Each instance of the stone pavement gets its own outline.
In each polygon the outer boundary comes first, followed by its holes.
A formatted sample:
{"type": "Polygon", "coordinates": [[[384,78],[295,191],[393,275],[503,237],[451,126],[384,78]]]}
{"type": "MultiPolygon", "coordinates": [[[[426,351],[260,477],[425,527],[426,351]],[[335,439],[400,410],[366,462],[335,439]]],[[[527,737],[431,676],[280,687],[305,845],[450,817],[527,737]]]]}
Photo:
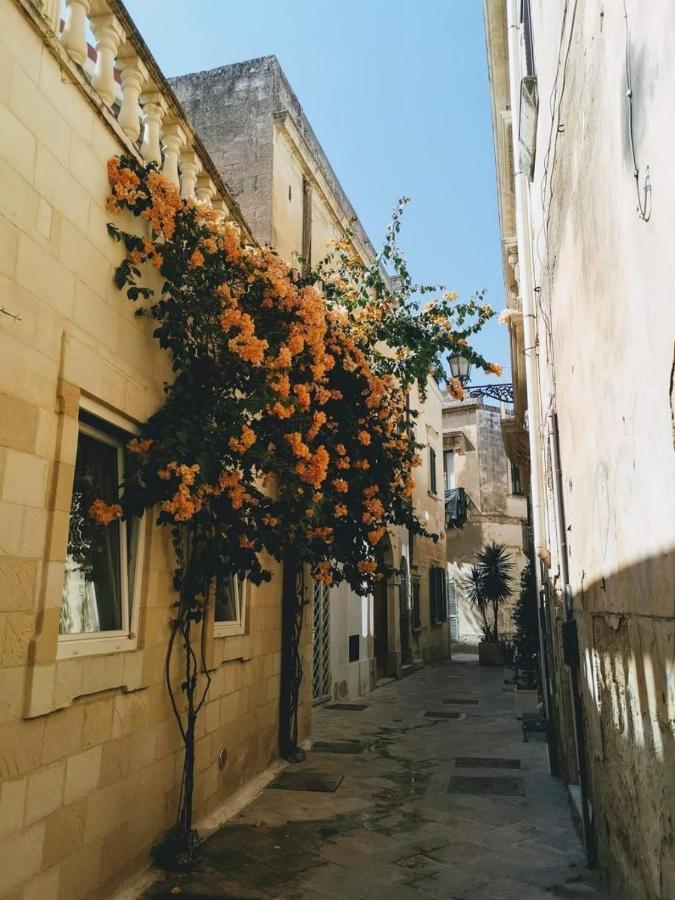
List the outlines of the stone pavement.
{"type": "Polygon", "coordinates": [[[481,668],[471,657],[419,671],[405,680],[385,685],[363,699],[364,710],[315,709],[314,722],[315,749],[303,763],[284,770],[281,781],[309,775],[309,785],[330,787],[343,778],[335,792],[315,792],[268,787],[247,808],[206,841],[191,875],[168,875],[148,892],[146,897],[281,898],[288,900],[443,898],[447,900],[537,900],[547,898],[602,898],[594,874],[585,869],[583,847],[574,829],[565,789],[549,774],[546,746],[537,734],[524,744],[513,711],[513,695],[504,689],[503,671],[481,668]]]}

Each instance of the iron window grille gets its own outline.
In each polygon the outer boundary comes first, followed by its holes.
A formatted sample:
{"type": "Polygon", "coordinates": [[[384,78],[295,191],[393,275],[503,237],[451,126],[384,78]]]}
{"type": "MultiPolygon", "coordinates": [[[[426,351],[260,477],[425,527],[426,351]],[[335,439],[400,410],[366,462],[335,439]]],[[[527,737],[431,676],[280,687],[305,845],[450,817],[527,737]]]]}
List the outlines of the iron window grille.
{"type": "Polygon", "coordinates": [[[439,625],[447,619],[447,598],[446,575],[444,568],[437,566],[431,566],[429,571],[430,579],[430,620],[432,625],[439,625]]]}
{"type": "Polygon", "coordinates": [[[411,623],[413,631],[418,632],[421,630],[420,588],[420,581],[419,577],[413,577],[411,582],[412,588],[412,618],[411,623]]]}
{"type": "Polygon", "coordinates": [[[429,448],[430,483],[430,492],[435,495],[437,492],[437,479],[436,452],[434,448],[430,447],[429,448]]]}

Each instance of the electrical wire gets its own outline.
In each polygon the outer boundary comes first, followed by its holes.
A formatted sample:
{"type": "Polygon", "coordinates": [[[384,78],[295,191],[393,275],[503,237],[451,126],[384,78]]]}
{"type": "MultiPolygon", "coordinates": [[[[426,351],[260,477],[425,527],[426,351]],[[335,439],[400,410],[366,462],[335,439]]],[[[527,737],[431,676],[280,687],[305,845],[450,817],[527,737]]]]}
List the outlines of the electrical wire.
{"type": "Polygon", "coordinates": [[[646,167],[643,189],[643,194],[640,188],[640,173],[635,146],[634,133],[633,96],[631,71],[630,42],[627,2],[624,0],[625,40],[625,67],[628,129],[637,199],[637,211],[641,220],[647,223],[651,216],[651,186],[649,166],[646,167]]]}

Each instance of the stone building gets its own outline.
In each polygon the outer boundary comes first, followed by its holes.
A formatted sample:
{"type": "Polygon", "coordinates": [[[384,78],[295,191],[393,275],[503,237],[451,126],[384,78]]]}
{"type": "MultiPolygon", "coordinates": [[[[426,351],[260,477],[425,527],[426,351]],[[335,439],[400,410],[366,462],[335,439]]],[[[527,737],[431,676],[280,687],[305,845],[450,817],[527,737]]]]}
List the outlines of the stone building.
{"type": "Polygon", "coordinates": [[[451,622],[452,640],[462,644],[476,645],[481,638],[481,613],[470,604],[463,589],[463,580],[478,551],[487,543],[493,542],[506,545],[513,565],[513,593],[509,602],[502,607],[498,623],[500,636],[507,638],[513,634],[512,610],[518,598],[519,578],[526,561],[524,550],[527,539],[523,526],[527,520],[527,504],[520,478],[519,467],[507,458],[502,435],[502,421],[511,419],[511,407],[480,396],[472,397],[468,387],[462,400],[454,400],[446,394],[443,401],[443,467],[444,487],[446,491],[462,490],[465,496],[467,518],[456,527],[448,523],[446,539],[451,614],[457,618],[451,622]]]}
{"type": "MultiPolygon", "coordinates": [[[[376,257],[374,249],[276,58],[270,56],[171,79],[171,85],[250,224],[257,241],[273,245],[288,262],[299,257],[316,264],[349,227],[355,251],[367,265],[376,257]]],[[[444,603],[437,578],[431,597],[429,568],[444,566],[442,546],[425,539],[416,541],[416,561],[411,560],[407,529],[391,529],[382,549],[387,564],[398,571],[372,598],[358,598],[345,584],[332,589],[313,585],[313,699],[356,697],[372,689],[380,676],[399,676],[402,666],[421,660],[436,660],[447,656],[446,618],[431,612],[444,603]]],[[[434,448],[435,459],[440,467],[441,410],[439,389],[430,382],[427,403],[419,404],[418,441],[434,448]]],[[[425,521],[434,523],[437,533],[443,533],[442,491],[432,491],[427,458],[416,476],[414,502],[425,521]]]]}
{"type": "Polygon", "coordinates": [[[671,50],[675,29],[673,4],[664,0],[619,4],[484,0],[493,114],[503,260],[515,388],[515,417],[505,442],[512,460],[530,464],[529,486],[546,657],[546,702],[552,733],[552,766],[569,785],[584,829],[589,860],[598,861],[610,896],[652,900],[675,896],[675,847],[673,840],[675,749],[674,605],[675,589],[675,474],[673,389],[675,314],[671,296],[675,275],[671,207],[675,189],[669,114],[675,95],[675,64],[671,50]]]}
{"type": "MultiPolygon", "coordinates": [[[[121,152],[159,164],[186,197],[195,197],[238,223],[246,237],[258,238],[256,217],[251,231],[225,181],[119,0],[60,4],[59,0],[0,0],[0,537],[0,896],[5,900],[68,900],[109,894],[122,878],[146,863],[150,847],[176,819],[183,748],[166,691],[164,667],[171,611],[173,558],[168,535],[147,516],[138,523],[110,527],[101,551],[107,561],[99,597],[94,598],[84,569],[68,551],[79,495],[77,487],[86,472],[115,485],[123,473],[125,442],[161,403],[169,364],[152,337],[152,327],[114,286],[112,275],[123,254],[108,234],[106,161],[121,152]]],[[[208,703],[199,719],[196,753],[196,823],[217,820],[223,801],[273,763],[278,754],[281,627],[281,581],[279,567],[266,560],[274,572],[271,583],[243,589],[207,623],[205,652],[212,680],[208,703]]],[[[300,740],[307,738],[311,715],[311,692],[308,678],[300,712],[300,740]]],[[[305,672],[312,670],[311,630],[306,628],[303,652],[305,672]]],[[[326,243],[317,204],[315,248],[326,243]]],[[[366,259],[370,251],[358,230],[354,240],[366,259]]],[[[279,241],[292,225],[291,216],[273,237],[279,241]]],[[[282,250],[302,249],[295,236],[282,250]]]]}
{"type": "MultiPolygon", "coordinates": [[[[101,478],[118,479],[123,465],[122,444],[160,404],[168,363],[151,336],[152,326],[113,285],[112,272],[123,256],[106,232],[107,159],[122,152],[162,163],[165,173],[176,181],[180,162],[182,194],[201,198],[249,231],[218,170],[185,119],[182,109],[123,7],[114,0],[90,4],[0,0],[0,622],[0,897],[70,900],[103,895],[126,874],[146,862],[150,846],[175,821],[183,747],[163,681],[172,601],[172,555],[168,535],[148,516],[135,527],[110,527],[105,547],[110,563],[97,605],[79,566],[68,555],[70,521],[84,459],[101,478]],[[99,54],[86,41],[93,33],[99,54]]],[[[199,820],[278,757],[281,585],[277,567],[271,584],[247,591],[208,625],[206,653],[213,681],[197,739],[196,815],[199,820]]]]}

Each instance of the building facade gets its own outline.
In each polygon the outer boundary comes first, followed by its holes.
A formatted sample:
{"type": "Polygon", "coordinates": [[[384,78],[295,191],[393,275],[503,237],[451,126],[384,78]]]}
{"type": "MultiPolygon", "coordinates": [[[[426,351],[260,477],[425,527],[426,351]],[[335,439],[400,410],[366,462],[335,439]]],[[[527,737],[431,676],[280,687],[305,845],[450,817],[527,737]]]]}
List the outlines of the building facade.
{"type": "Polygon", "coordinates": [[[513,461],[527,460],[545,652],[545,696],[552,732],[553,766],[570,786],[583,825],[589,859],[599,863],[609,896],[654,900],[675,895],[675,848],[673,842],[675,747],[674,608],[675,576],[673,336],[675,328],[671,201],[675,193],[668,116],[675,94],[675,66],[670,50],[675,32],[674,6],[662,0],[623,4],[488,0],[484,3],[493,112],[503,259],[515,385],[516,415],[504,442],[513,461]]]}
{"type": "MultiPolygon", "coordinates": [[[[270,56],[171,79],[172,87],[236,199],[259,242],[272,244],[289,263],[301,258],[311,265],[319,261],[349,229],[355,254],[368,266],[376,256],[374,249],[276,58],[270,56]]],[[[392,574],[372,598],[357,597],[345,584],[330,589],[314,584],[311,622],[313,639],[312,694],[314,701],[355,697],[371,691],[380,677],[399,677],[403,666],[447,657],[446,620],[431,624],[428,568],[444,566],[441,545],[426,539],[418,539],[418,561],[411,562],[408,530],[396,528],[383,540],[383,561],[398,574],[392,574]],[[413,598],[422,609],[413,616],[413,598]]],[[[440,466],[441,405],[438,387],[430,382],[426,403],[420,403],[416,394],[410,399],[418,413],[417,440],[433,449],[440,466]]],[[[441,492],[431,493],[427,456],[415,479],[414,502],[429,531],[443,532],[441,492]]]]}
{"type": "MultiPolygon", "coordinates": [[[[146,863],[150,848],[176,820],[184,749],[165,686],[165,661],[173,599],[173,554],[169,537],[148,515],[139,522],[111,526],[97,542],[81,530],[83,499],[90,484],[116,489],[124,469],[124,447],[142,423],[161,405],[170,367],[152,336],[152,323],[134,315],[134,307],[112,282],[124,252],[107,234],[108,159],[121,153],[157,163],[185,197],[211,204],[218,214],[235,221],[246,238],[265,239],[253,209],[250,228],[229,188],[121,3],[103,0],[91,4],[0,0],[0,529],[0,896],[5,900],[68,900],[109,895],[120,880],[146,863]]],[[[204,649],[212,686],[197,726],[195,816],[197,825],[277,758],[281,659],[281,567],[267,560],[273,580],[258,587],[242,585],[209,612],[204,649]]],[[[323,200],[332,191],[305,169],[312,159],[290,122],[274,120],[280,172],[274,202],[290,204],[270,235],[287,258],[294,250],[316,253],[349,221],[350,207],[323,200]]],[[[396,668],[397,609],[387,614],[385,631],[369,627],[378,605],[369,603],[367,636],[360,632],[359,662],[376,658],[375,644],[389,672],[396,668]]],[[[309,737],[313,685],[306,676],[300,702],[300,741],[309,737]]],[[[312,633],[307,626],[301,650],[305,674],[312,672],[312,633]]],[[[420,630],[421,653],[443,640],[440,625],[429,638],[420,630]]],[[[358,227],[353,241],[364,259],[372,252],[358,227]]],[[[401,559],[403,537],[391,536],[391,560],[401,559]]],[[[393,578],[385,588],[386,603],[400,602],[393,578]]],[[[350,620],[342,626],[346,636],[358,632],[350,620]]],[[[175,668],[168,675],[178,686],[181,673],[175,668]]],[[[129,216],[122,227],[135,228],[129,216]]]]}
{"type": "Polygon", "coordinates": [[[512,562],[513,593],[509,601],[501,607],[498,624],[500,637],[508,639],[513,633],[512,612],[518,596],[520,574],[526,562],[527,530],[522,529],[527,520],[527,504],[520,478],[520,469],[506,455],[502,433],[502,421],[511,419],[511,408],[472,395],[468,388],[462,400],[454,400],[446,394],[443,403],[443,467],[444,487],[446,491],[463,490],[465,497],[467,518],[455,527],[449,521],[446,533],[447,558],[451,612],[457,618],[451,622],[452,640],[462,644],[475,645],[481,640],[481,614],[465,597],[463,581],[476,555],[486,543],[504,544],[508,551],[512,562]]]}
{"type": "MultiPolygon", "coordinates": [[[[0,17],[0,563],[0,897],[74,900],[104,895],[127,874],[146,862],[151,845],[175,822],[182,766],[182,743],[166,692],[164,668],[171,612],[173,557],[168,535],[147,516],[134,528],[111,526],[103,543],[87,558],[97,573],[97,597],[73,548],[73,527],[86,480],[116,484],[123,471],[125,442],[161,403],[169,366],[152,337],[152,327],[112,283],[123,251],[106,233],[107,160],[120,152],[159,162],[170,179],[178,179],[184,196],[197,196],[250,233],[218,171],[190,127],[174,95],[121,4],[107,3],[64,5],[1,0],[0,17]],[[98,52],[87,43],[93,33],[98,52]]],[[[197,736],[196,815],[198,821],[277,758],[278,750],[281,582],[277,565],[271,583],[244,592],[208,621],[206,651],[212,684],[197,736]]],[[[310,665],[311,645],[306,641],[306,665],[310,665]]]]}

